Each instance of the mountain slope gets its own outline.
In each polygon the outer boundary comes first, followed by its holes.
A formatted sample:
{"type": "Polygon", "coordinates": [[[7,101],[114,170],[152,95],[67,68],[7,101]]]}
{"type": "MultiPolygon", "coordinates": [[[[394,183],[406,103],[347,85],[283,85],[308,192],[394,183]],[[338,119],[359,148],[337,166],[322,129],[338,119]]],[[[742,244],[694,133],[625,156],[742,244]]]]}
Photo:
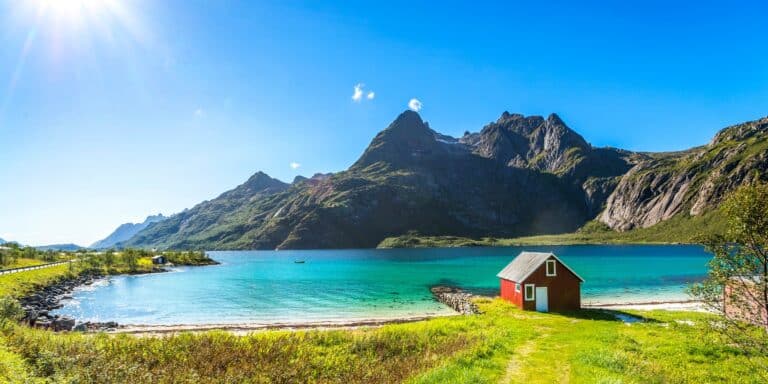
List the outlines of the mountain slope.
{"type": "Polygon", "coordinates": [[[262,172],[257,172],[244,183],[212,200],[203,202],[190,209],[174,215],[165,220],[151,225],[128,240],[118,243],[119,247],[132,246],[149,246],[165,248],[233,248],[231,243],[238,239],[238,235],[251,226],[260,225],[265,218],[261,213],[269,211],[269,199],[287,190],[289,185],[270,177],[262,172]]]}
{"type": "Polygon", "coordinates": [[[554,114],[546,118],[505,113],[480,131],[455,138],[437,133],[414,112],[405,111],[375,137],[351,168],[334,174],[318,174],[310,178],[298,177],[288,185],[259,172],[241,186],[145,229],[119,245],[163,248],[270,249],[374,247],[385,238],[413,232],[429,236],[506,237],[572,232],[596,217],[617,231],[646,226],[683,214],[708,213],[733,187],[765,173],[765,119],[723,130],[709,146],[671,154],[646,154],[592,146],[554,114]]]}
{"type": "Polygon", "coordinates": [[[113,247],[119,243],[129,239],[139,232],[153,223],[161,221],[167,218],[161,214],[148,216],[142,223],[126,223],[121,225],[105,238],[94,243],[89,247],[95,249],[105,249],[113,247]]]}
{"type": "Polygon", "coordinates": [[[623,176],[615,190],[608,199],[606,209],[599,215],[599,220],[615,230],[623,231],[635,228],[646,228],[678,215],[699,216],[717,206],[731,191],[740,186],[758,180],[765,181],[768,177],[768,117],[758,120],[729,127],[720,131],[708,145],[681,152],[655,155],[639,163],[623,176]]]}

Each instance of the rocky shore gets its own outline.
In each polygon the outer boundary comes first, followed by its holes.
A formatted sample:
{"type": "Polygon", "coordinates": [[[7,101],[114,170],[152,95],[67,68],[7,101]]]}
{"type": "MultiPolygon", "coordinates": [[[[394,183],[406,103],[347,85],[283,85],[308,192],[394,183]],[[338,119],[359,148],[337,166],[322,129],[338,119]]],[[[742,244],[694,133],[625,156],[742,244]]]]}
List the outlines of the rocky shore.
{"type": "Polygon", "coordinates": [[[460,289],[461,288],[446,286],[435,286],[430,288],[430,290],[437,300],[458,312],[465,315],[476,314],[480,313],[480,312],[476,304],[472,302],[473,295],[460,289]]]}
{"type": "Polygon", "coordinates": [[[95,274],[84,274],[72,278],[68,278],[43,288],[32,294],[21,299],[20,303],[25,312],[25,316],[22,321],[31,327],[61,331],[114,330],[118,324],[113,322],[97,323],[79,323],[74,319],[66,316],[54,315],[50,312],[63,306],[60,301],[72,298],[71,293],[77,286],[90,285],[103,276],[95,274]]]}
{"type": "MultiPolygon", "coordinates": [[[[97,279],[105,278],[104,274],[88,273],[71,278],[65,278],[53,284],[40,289],[34,293],[20,299],[19,301],[25,313],[22,322],[32,327],[60,331],[115,331],[119,325],[115,321],[103,322],[78,322],[74,319],[66,316],[54,315],[49,312],[62,307],[61,301],[71,299],[71,294],[76,287],[92,285],[97,279]]],[[[142,273],[150,273],[167,272],[162,268],[156,268],[151,271],[142,273]]]]}

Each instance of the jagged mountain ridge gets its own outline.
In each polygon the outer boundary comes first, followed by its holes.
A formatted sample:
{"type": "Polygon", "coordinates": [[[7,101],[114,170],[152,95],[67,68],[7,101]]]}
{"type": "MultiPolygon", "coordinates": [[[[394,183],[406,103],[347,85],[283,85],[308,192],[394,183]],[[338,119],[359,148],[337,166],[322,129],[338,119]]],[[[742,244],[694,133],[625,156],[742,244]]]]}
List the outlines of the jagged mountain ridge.
{"type": "MultiPolygon", "coordinates": [[[[594,148],[553,113],[547,118],[506,113],[480,131],[455,138],[437,133],[414,112],[406,111],[375,137],[358,160],[348,170],[333,174],[318,174],[311,178],[297,177],[292,184],[284,184],[259,172],[243,185],[144,230],[121,245],[172,248],[241,249],[374,247],[384,238],[414,231],[427,235],[494,236],[515,236],[572,231],[595,217],[618,230],[628,229],[620,219],[631,208],[617,211],[617,207],[635,207],[631,202],[625,202],[616,194],[632,185],[631,178],[642,169],[654,170],[655,164],[678,159],[677,155],[643,154],[611,148],[594,148]],[[270,186],[249,185],[253,180],[269,181],[270,186]]],[[[642,206],[644,195],[637,198],[637,206],[642,206]]]]}
{"type": "Polygon", "coordinates": [[[105,249],[113,247],[119,243],[129,239],[139,232],[153,223],[161,221],[167,218],[161,214],[156,215],[149,215],[142,223],[124,223],[119,226],[109,235],[103,239],[95,242],[89,247],[93,249],[105,249]]]}

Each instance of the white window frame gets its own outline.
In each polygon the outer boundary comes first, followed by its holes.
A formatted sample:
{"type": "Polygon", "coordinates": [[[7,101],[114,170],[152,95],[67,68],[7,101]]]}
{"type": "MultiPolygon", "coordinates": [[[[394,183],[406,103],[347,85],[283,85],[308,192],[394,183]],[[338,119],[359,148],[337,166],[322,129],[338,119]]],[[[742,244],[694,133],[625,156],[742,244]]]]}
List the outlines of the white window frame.
{"type": "Polygon", "coordinates": [[[521,284],[519,283],[515,283],[515,292],[520,293],[521,291],[521,284]]]}
{"type": "Polygon", "coordinates": [[[555,260],[548,260],[547,259],[545,268],[546,270],[546,276],[551,277],[556,276],[556,269],[557,261],[555,260]],[[552,273],[550,273],[550,264],[552,267],[552,273]]]}
{"type": "Polygon", "coordinates": [[[524,287],[524,300],[527,301],[534,301],[535,299],[535,284],[525,284],[524,287]],[[530,292],[531,294],[529,297],[528,293],[529,293],[528,289],[530,286],[531,290],[530,292]]]}

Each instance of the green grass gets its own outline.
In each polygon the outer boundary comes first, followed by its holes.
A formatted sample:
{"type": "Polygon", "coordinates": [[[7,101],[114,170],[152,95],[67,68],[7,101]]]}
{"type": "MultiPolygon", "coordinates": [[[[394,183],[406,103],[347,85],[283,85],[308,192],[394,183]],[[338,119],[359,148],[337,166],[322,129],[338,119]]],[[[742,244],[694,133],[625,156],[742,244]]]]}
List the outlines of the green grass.
{"type": "MultiPolygon", "coordinates": [[[[121,253],[115,253],[112,262],[105,263],[105,253],[86,253],[78,254],[79,260],[70,265],[65,264],[34,270],[0,275],[0,297],[8,296],[19,298],[31,293],[37,289],[54,283],[61,279],[85,272],[96,273],[104,275],[112,275],[128,273],[145,273],[152,272],[156,267],[149,256],[136,257],[136,266],[131,269],[125,252],[121,253]]],[[[215,262],[200,252],[163,252],[167,259],[177,265],[207,265],[215,262]]]]}
{"type": "Polygon", "coordinates": [[[616,320],[609,312],[586,310],[568,315],[523,312],[500,300],[482,299],[477,302],[484,314],[434,319],[412,323],[346,330],[266,331],[239,336],[224,332],[187,333],[160,337],[136,337],[127,335],[59,334],[7,324],[0,333],[0,381],[20,382],[31,381],[108,383],[157,382],[353,383],[543,383],[562,382],[587,383],[764,383],[768,357],[748,358],[705,330],[704,322],[710,315],[698,313],[654,311],[650,312],[632,311],[632,315],[645,317],[646,321],[629,325],[616,320]]]}
{"type": "Polygon", "coordinates": [[[0,266],[0,270],[5,269],[9,269],[26,267],[44,264],[49,262],[43,260],[31,258],[19,258],[8,264],[0,266]]]}
{"type": "Polygon", "coordinates": [[[723,233],[726,222],[719,211],[715,210],[699,216],[678,215],[648,228],[641,228],[623,232],[614,231],[603,224],[596,221],[589,222],[576,232],[564,234],[531,236],[514,238],[500,238],[486,237],[477,239],[453,236],[423,236],[416,234],[408,234],[397,237],[386,238],[379,244],[377,248],[410,248],[427,247],[431,248],[444,247],[542,245],[606,244],[661,244],[684,243],[697,243],[702,236],[714,233],[723,233]]]}
{"type": "Polygon", "coordinates": [[[70,274],[69,265],[59,265],[40,269],[15,273],[0,275],[0,297],[6,296],[19,297],[31,293],[38,288],[49,285],[70,274]]]}

